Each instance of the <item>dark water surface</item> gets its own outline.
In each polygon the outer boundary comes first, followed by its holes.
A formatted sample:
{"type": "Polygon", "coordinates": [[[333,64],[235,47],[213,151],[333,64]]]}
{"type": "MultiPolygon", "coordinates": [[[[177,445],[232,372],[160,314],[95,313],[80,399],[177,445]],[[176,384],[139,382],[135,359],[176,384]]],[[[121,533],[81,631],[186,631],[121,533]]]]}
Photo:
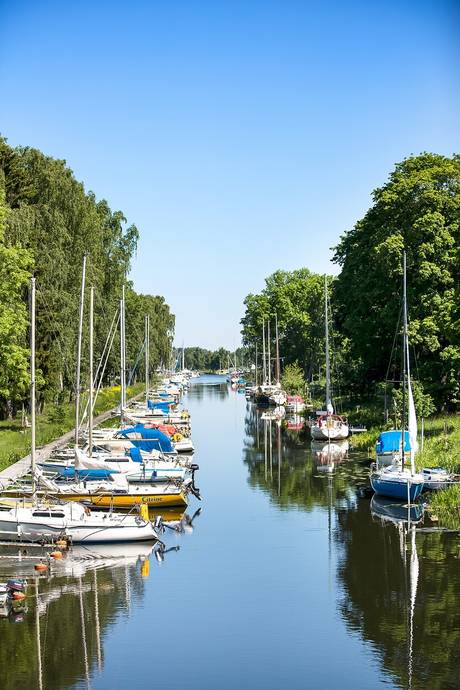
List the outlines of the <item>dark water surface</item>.
{"type": "MultiPolygon", "coordinates": [[[[357,495],[368,469],[365,459],[350,455],[332,464],[320,451],[312,454],[309,440],[263,416],[215,376],[195,381],[187,397],[199,469],[198,482],[203,494],[202,511],[181,533],[169,531],[164,535],[169,550],[160,564],[147,545],[81,549],[55,566],[52,575],[34,580],[31,563],[0,561],[0,578],[21,573],[31,577],[27,612],[0,620],[0,687],[4,690],[83,688],[103,689],[130,688],[214,689],[279,688],[346,689],[402,688],[447,689],[460,687],[460,543],[458,534],[423,531],[423,522],[407,524],[407,513],[357,495]]],[[[193,497],[187,513],[191,519],[200,505],[193,497]]],[[[422,517],[413,511],[411,521],[422,517]]]]}

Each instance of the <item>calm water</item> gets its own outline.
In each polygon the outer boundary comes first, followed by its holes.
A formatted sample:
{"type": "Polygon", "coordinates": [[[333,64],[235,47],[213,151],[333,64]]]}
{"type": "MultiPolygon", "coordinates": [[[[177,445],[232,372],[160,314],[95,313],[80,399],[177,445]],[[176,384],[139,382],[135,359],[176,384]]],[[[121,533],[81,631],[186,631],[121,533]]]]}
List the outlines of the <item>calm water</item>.
{"type": "MultiPolygon", "coordinates": [[[[460,543],[458,534],[424,531],[423,522],[408,527],[406,511],[397,514],[389,507],[358,496],[367,470],[366,460],[350,454],[331,463],[318,448],[312,456],[309,440],[263,417],[238,394],[210,377],[193,384],[186,402],[191,412],[202,504],[192,499],[180,533],[168,530],[164,537],[169,549],[160,563],[147,545],[78,550],[55,566],[51,576],[34,579],[31,564],[1,560],[0,575],[24,574],[30,577],[28,611],[0,620],[0,686],[2,690],[31,689],[152,687],[180,689],[281,688],[347,689],[400,688],[448,689],[460,687],[460,543]]],[[[418,521],[421,515],[413,513],[410,520],[418,521]]]]}

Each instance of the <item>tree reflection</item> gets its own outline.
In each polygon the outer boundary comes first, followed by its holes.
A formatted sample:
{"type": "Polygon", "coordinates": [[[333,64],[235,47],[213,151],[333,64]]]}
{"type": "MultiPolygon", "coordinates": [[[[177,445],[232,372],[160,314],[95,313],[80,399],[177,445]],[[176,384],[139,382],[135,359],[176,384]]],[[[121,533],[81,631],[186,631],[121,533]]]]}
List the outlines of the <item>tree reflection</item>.
{"type": "Polygon", "coordinates": [[[339,527],[335,534],[341,553],[338,569],[338,577],[343,586],[343,595],[340,602],[340,612],[349,629],[358,633],[377,647],[385,670],[404,688],[442,690],[460,687],[460,675],[457,657],[460,646],[460,613],[458,607],[458,593],[460,589],[460,570],[458,566],[458,541],[456,536],[448,533],[419,531],[406,520],[396,519],[392,522],[375,513],[371,519],[369,501],[361,499],[353,509],[339,510],[337,516],[339,527]],[[416,545],[420,565],[418,573],[417,597],[413,596],[412,645],[410,620],[411,594],[409,563],[416,545]],[[407,533],[415,534],[412,546],[408,545],[407,533]]]}

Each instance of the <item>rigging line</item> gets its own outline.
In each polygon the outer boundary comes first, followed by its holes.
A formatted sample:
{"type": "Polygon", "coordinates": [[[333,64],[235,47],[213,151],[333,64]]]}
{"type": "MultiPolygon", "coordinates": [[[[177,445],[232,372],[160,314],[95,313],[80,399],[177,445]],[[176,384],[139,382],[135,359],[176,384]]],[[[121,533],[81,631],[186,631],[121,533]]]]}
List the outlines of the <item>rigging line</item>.
{"type": "Polygon", "coordinates": [[[129,375],[127,386],[131,385],[133,377],[136,371],[136,369],[144,352],[145,347],[145,343],[144,341],[138,353],[137,358],[130,372],[130,377],[129,375]]]}
{"type": "MultiPolygon", "coordinates": [[[[113,330],[111,334],[111,339],[105,357],[105,359],[100,377],[94,394],[93,411],[94,412],[95,407],[97,400],[98,395],[102,386],[104,378],[106,368],[112,348],[114,339],[116,334],[120,318],[120,316],[118,309],[114,318],[118,317],[115,323],[113,330]]],[[[82,418],[82,423],[86,419],[88,412],[89,402],[89,398],[86,403],[82,418]]],[[[97,380],[97,375],[94,379],[97,380]]],[[[102,362],[102,355],[101,360],[102,362]]]]}

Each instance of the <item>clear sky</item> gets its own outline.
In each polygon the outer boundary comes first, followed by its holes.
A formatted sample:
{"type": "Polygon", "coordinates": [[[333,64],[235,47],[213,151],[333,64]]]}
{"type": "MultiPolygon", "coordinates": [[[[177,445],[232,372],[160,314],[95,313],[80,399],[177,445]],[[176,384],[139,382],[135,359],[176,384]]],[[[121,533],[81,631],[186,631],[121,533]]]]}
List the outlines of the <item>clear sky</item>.
{"type": "Polygon", "coordinates": [[[369,208],[371,190],[383,183],[396,161],[424,150],[448,154],[460,151],[460,1],[434,0],[337,1],[253,0],[74,1],[0,0],[0,130],[12,145],[30,145],[66,161],[86,186],[138,225],[142,236],[131,276],[138,291],[164,294],[177,318],[176,342],[209,347],[237,346],[245,294],[262,290],[264,278],[278,268],[293,269],[303,265],[320,272],[337,270],[329,263],[336,240],[369,208]]]}

